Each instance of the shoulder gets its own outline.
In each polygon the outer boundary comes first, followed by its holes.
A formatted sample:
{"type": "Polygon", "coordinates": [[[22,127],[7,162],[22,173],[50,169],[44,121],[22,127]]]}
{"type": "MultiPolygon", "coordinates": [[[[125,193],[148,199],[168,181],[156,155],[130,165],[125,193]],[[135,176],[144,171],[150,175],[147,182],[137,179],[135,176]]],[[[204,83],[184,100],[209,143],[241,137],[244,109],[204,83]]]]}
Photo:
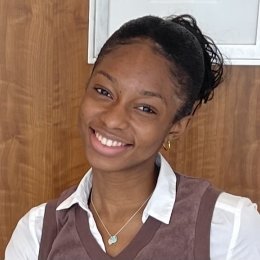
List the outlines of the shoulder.
{"type": "Polygon", "coordinates": [[[218,198],[215,207],[212,220],[211,229],[211,247],[212,259],[234,259],[238,260],[247,259],[260,259],[260,214],[258,213],[256,204],[251,202],[248,198],[233,195],[223,192],[218,198]]]}
{"type": "Polygon", "coordinates": [[[43,220],[45,211],[46,203],[45,203],[33,208],[26,214],[20,219],[17,225],[7,246],[5,254],[5,260],[21,259],[27,259],[34,260],[38,259],[38,253],[42,230],[43,220]]]}
{"type": "MultiPolygon", "coordinates": [[[[5,255],[5,260],[21,259],[22,260],[24,259],[37,260],[39,252],[41,238],[45,212],[47,203],[42,204],[33,208],[29,211],[21,218],[17,224],[10,240],[6,248],[5,255]]],[[[76,186],[73,186],[64,191],[57,199],[48,202],[49,207],[54,205],[55,202],[55,207],[63,202],[76,190],[76,186]]],[[[73,199],[66,201],[68,208],[73,199]]]]}

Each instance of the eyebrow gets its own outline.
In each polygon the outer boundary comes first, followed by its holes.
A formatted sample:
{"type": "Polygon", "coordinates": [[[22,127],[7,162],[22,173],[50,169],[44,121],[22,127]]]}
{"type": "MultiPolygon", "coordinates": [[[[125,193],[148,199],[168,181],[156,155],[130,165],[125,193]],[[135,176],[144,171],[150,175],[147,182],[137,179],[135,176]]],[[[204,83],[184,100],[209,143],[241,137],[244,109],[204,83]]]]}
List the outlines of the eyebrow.
{"type": "Polygon", "coordinates": [[[166,103],[166,101],[164,97],[161,97],[163,96],[159,93],[146,90],[142,90],[141,89],[140,94],[144,96],[156,97],[160,99],[165,103],[166,103]]]}
{"type": "Polygon", "coordinates": [[[106,72],[102,70],[100,70],[96,72],[98,73],[96,74],[101,74],[102,75],[112,82],[115,83],[117,83],[117,80],[112,76],[106,72]]]}
{"type": "MultiPolygon", "coordinates": [[[[159,93],[147,90],[142,90],[138,93],[140,93],[140,95],[151,97],[156,97],[160,99],[165,103],[166,103],[166,101],[164,97],[159,93]]],[[[102,75],[112,82],[114,83],[118,83],[117,82],[116,78],[115,78],[106,72],[102,70],[98,70],[97,73],[97,74],[101,74],[102,75]]]]}

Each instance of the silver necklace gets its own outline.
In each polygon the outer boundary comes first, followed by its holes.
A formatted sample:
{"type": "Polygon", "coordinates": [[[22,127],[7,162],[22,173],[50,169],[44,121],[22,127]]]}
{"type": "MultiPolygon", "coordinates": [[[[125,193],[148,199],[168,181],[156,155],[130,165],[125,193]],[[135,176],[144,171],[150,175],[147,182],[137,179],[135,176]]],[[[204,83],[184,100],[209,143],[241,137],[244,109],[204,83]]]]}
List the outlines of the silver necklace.
{"type": "Polygon", "coordinates": [[[109,236],[108,243],[110,245],[116,244],[118,240],[118,235],[128,224],[136,215],[142,208],[144,206],[151,196],[150,194],[149,196],[142,204],[134,213],[126,222],[117,232],[113,235],[109,232],[107,228],[103,222],[96,209],[92,199],[92,194],[91,196],[91,203],[96,214],[102,225],[106,231],[109,236]]]}

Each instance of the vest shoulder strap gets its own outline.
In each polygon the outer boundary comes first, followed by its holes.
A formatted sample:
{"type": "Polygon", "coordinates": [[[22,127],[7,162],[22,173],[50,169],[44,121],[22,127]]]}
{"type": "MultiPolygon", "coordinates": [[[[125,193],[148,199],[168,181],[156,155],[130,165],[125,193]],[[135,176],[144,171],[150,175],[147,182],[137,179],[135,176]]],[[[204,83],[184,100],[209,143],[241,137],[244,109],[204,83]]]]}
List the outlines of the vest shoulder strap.
{"type": "Polygon", "coordinates": [[[38,260],[46,260],[48,257],[50,250],[51,252],[52,245],[54,240],[57,235],[56,211],[56,210],[58,198],[54,200],[50,201],[46,204],[44,216],[43,221],[42,234],[40,243],[40,247],[39,251],[38,260]]]}
{"type": "Polygon", "coordinates": [[[213,213],[217,199],[221,191],[211,186],[208,187],[208,188],[203,195],[203,196],[201,200],[198,213],[196,226],[195,233],[195,238],[194,253],[195,259],[210,259],[210,233],[213,213]]]}
{"type": "Polygon", "coordinates": [[[75,190],[77,186],[74,186],[63,192],[59,198],[50,201],[46,204],[44,216],[43,221],[42,234],[40,242],[40,247],[39,251],[38,260],[47,260],[48,256],[50,252],[54,241],[57,235],[58,231],[58,227],[56,217],[56,209],[59,204],[64,200],[70,196],[75,190]]]}

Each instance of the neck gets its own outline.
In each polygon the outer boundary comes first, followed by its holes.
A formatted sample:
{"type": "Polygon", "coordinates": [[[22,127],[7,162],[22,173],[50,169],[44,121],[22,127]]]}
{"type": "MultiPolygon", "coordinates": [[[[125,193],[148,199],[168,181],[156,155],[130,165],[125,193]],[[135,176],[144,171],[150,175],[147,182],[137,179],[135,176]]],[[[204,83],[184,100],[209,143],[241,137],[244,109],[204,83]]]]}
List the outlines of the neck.
{"type": "Polygon", "coordinates": [[[101,171],[97,169],[93,169],[93,181],[92,198],[97,208],[98,209],[102,209],[103,213],[105,211],[107,216],[111,216],[111,219],[116,213],[118,217],[118,209],[120,208],[122,212],[131,212],[143,203],[150,195],[154,189],[157,181],[158,172],[154,164],[153,164],[148,167],[137,167],[134,169],[130,169],[124,172],[120,171],[116,172],[107,172],[101,171]]]}

